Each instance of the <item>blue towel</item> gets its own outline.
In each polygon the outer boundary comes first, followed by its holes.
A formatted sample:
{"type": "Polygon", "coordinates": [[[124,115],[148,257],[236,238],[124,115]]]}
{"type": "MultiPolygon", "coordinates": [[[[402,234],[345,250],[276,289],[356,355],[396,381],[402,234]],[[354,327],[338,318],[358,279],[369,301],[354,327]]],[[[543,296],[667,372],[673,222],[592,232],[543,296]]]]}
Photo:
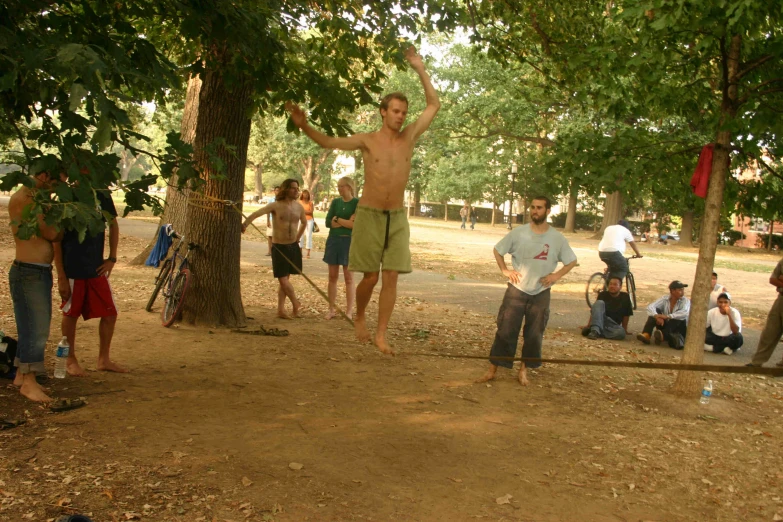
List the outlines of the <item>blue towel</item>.
{"type": "Polygon", "coordinates": [[[168,251],[172,243],[172,238],[167,232],[171,227],[170,223],[161,227],[156,244],[145,262],[145,265],[154,267],[158,267],[161,261],[165,259],[168,251]]]}

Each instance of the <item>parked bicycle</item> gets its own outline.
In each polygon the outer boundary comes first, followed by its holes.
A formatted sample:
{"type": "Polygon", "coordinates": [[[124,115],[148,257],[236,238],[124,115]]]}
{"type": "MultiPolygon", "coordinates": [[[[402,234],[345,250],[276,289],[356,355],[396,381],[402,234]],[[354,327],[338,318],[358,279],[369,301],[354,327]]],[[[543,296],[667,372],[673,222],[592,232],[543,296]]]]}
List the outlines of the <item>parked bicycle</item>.
{"type": "Polygon", "coordinates": [[[198,248],[197,244],[190,242],[185,244],[187,248],[183,257],[179,252],[185,242],[185,236],[178,235],[171,227],[167,225],[165,232],[175,240],[177,240],[171,255],[164,260],[159,273],[155,280],[155,287],[146,307],[146,311],[150,312],[159,293],[163,288],[164,303],[161,313],[161,320],[164,327],[169,327],[177,318],[181,312],[185,297],[192,275],[189,268],[188,259],[190,252],[198,248]]]}
{"type": "MultiPolygon", "coordinates": [[[[599,293],[606,290],[608,286],[608,267],[602,272],[596,272],[591,275],[588,280],[585,292],[585,296],[588,307],[592,308],[593,303],[597,301],[599,293]]],[[[642,257],[634,255],[625,259],[629,262],[629,270],[625,278],[625,287],[631,299],[632,304],[634,311],[637,307],[635,280],[630,268],[630,260],[642,257]]]]}

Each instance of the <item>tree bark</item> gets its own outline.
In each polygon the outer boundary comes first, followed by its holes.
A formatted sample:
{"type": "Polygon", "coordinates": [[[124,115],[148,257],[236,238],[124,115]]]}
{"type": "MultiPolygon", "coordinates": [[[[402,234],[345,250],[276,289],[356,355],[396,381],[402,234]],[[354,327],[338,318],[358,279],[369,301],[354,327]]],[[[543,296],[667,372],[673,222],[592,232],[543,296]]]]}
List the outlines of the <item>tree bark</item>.
{"type": "Polygon", "coordinates": [[[448,204],[447,200],[444,204],[444,221],[447,222],[448,222],[448,204]]]}
{"type": "Polygon", "coordinates": [[[773,217],[770,222],[770,226],[768,239],[767,250],[771,252],[774,230],[774,217],[773,217]]]}
{"type": "Polygon", "coordinates": [[[681,217],[682,222],[681,229],[679,234],[680,238],[679,244],[691,247],[693,246],[693,239],[694,211],[692,210],[684,211],[681,217]]]}
{"type": "Polygon", "coordinates": [[[421,186],[418,182],[414,186],[414,201],[413,216],[420,216],[421,214],[420,208],[421,194],[421,186]]]}
{"type": "Polygon", "coordinates": [[[127,182],[129,177],[130,172],[134,166],[138,163],[139,157],[133,155],[131,151],[127,149],[124,149],[121,154],[121,163],[120,167],[121,181],[127,182]]]}
{"type": "Polygon", "coordinates": [[[258,197],[262,199],[264,194],[263,179],[263,164],[259,162],[253,166],[254,172],[255,190],[258,197]]]}
{"type": "MultiPolygon", "coordinates": [[[[728,173],[731,142],[731,124],[736,115],[737,85],[735,78],[739,68],[740,52],[742,40],[740,35],[732,35],[727,53],[723,57],[724,70],[727,71],[723,80],[723,95],[721,107],[721,116],[715,146],[700,240],[700,248],[692,294],[687,336],[681,363],[692,364],[700,364],[703,360],[703,345],[705,337],[706,319],[709,296],[712,287],[711,278],[717,245],[717,231],[719,226],[724,192],[728,173]]],[[[680,371],[672,388],[672,392],[678,395],[695,397],[701,386],[701,376],[700,372],[680,371]]]]}
{"type": "Polygon", "coordinates": [[[496,214],[497,204],[493,203],[491,221],[491,225],[494,226],[496,221],[496,214]]]}
{"type": "Polygon", "coordinates": [[[572,178],[570,186],[567,215],[563,232],[568,233],[575,233],[575,225],[577,208],[578,192],[579,187],[575,180],[572,178]]]}
{"type": "Polygon", "coordinates": [[[608,226],[616,224],[622,218],[623,212],[623,196],[618,190],[612,193],[607,195],[605,202],[602,224],[595,234],[591,239],[601,239],[604,231],[608,226]]]}

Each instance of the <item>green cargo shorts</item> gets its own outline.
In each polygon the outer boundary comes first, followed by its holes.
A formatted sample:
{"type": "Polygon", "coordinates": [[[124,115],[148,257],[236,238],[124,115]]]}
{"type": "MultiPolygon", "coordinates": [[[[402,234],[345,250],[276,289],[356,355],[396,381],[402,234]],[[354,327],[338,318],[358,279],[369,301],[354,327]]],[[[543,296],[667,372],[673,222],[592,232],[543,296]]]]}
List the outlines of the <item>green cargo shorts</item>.
{"type": "Polygon", "coordinates": [[[395,271],[399,273],[408,273],[412,271],[410,250],[409,245],[410,231],[405,208],[390,210],[377,209],[359,205],[356,210],[349,256],[349,270],[357,272],[370,273],[382,270],[395,271]]]}

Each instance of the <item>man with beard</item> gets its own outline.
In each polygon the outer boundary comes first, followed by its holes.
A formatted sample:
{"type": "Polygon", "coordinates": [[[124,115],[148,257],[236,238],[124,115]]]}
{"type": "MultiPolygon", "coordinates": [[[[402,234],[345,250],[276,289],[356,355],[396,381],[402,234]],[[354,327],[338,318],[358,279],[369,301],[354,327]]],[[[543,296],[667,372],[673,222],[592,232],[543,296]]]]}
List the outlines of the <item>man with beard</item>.
{"type": "MultiPolygon", "coordinates": [[[[548,224],[546,219],[551,210],[551,202],[545,195],[533,198],[530,208],[531,222],[509,232],[494,248],[494,255],[501,272],[509,281],[497,318],[497,330],[490,354],[490,370],[476,382],[484,382],[494,379],[498,366],[513,368],[513,361],[494,359],[492,357],[515,357],[520,330],[524,319],[522,358],[541,358],[543,336],[549,317],[550,289],[553,284],[567,274],[577,264],[577,258],[563,235],[548,224]],[[508,268],[503,257],[511,253],[513,270],[508,268]],[[565,265],[555,273],[558,262],[565,265]]],[[[524,386],[528,384],[526,367],[539,368],[541,363],[526,364],[522,361],[517,380],[524,386]]]]}

